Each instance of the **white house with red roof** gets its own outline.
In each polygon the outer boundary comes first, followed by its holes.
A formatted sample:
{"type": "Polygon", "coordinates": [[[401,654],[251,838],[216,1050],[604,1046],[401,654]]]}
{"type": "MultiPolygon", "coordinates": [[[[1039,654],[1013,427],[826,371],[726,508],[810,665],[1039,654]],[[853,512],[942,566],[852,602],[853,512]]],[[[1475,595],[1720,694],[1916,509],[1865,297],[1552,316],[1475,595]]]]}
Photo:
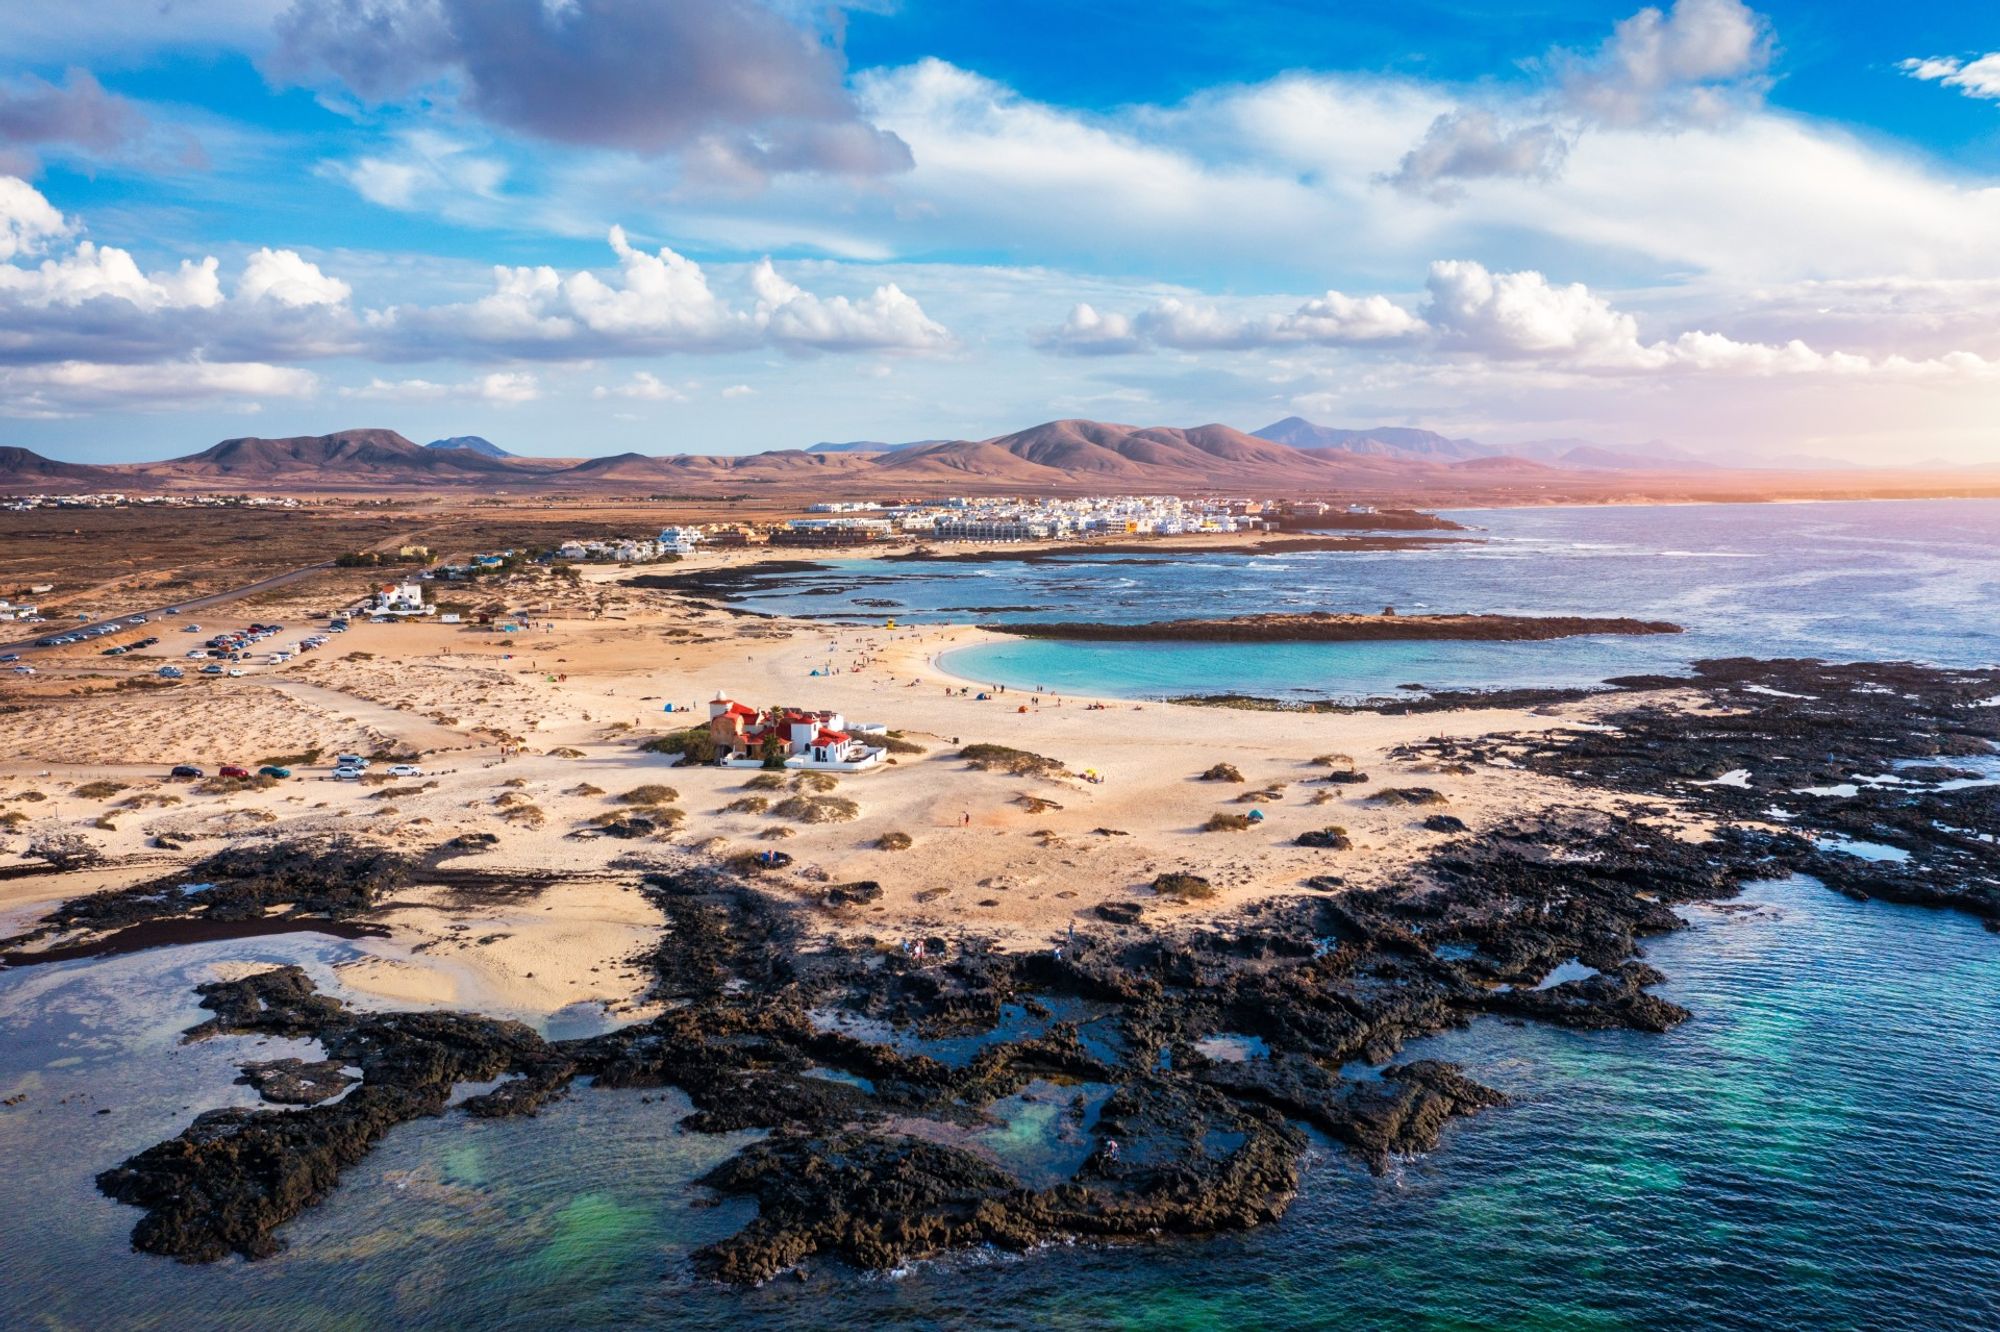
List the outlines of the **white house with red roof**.
{"type": "Polygon", "coordinates": [[[719,764],[734,767],[762,767],[767,740],[774,735],[784,751],[784,768],[860,773],[882,765],[888,755],[885,747],[868,744],[869,739],[883,735],[886,729],[878,724],[849,724],[839,712],[790,709],[758,710],[719,694],[710,704],[710,732],[719,764]]]}

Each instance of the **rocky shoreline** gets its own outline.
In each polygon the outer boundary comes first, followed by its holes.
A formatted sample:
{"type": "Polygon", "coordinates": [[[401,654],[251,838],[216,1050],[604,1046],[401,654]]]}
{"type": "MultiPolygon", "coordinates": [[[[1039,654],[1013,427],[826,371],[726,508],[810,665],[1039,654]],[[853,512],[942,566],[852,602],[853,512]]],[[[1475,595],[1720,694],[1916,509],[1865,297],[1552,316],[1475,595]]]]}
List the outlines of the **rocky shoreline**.
{"type": "Polygon", "coordinates": [[[1301,642],[1412,641],[1538,641],[1594,635],[1658,635],[1684,632],[1678,624],[1621,617],[1529,616],[1486,614],[1400,615],[1311,612],[1127,623],[1081,622],[999,622],[979,625],[980,629],[1018,637],[1080,641],[1301,642]]]}
{"type": "MultiPolygon", "coordinates": [[[[460,1083],[498,1083],[457,1106],[471,1115],[527,1115],[584,1076],[605,1087],[679,1087],[696,1105],[684,1131],[772,1130],[703,1181],[716,1192],[756,1197],[760,1214],[743,1232],[696,1255],[702,1273],[730,1282],[759,1282],[817,1254],[879,1268],[974,1243],[1019,1248],[1054,1239],[1208,1234],[1266,1223],[1281,1215],[1297,1186],[1304,1125],[1333,1137],[1379,1170],[1389,1157],[1432,1148],[1449,1119],[1500,1103],[1499,1095],[1435,1061],[1391,1062],[1402,1043],[1492,1011],[1581,1025],[1662,1029],[1685,1014],[1643,993],[1643,967],[1543,990],[1532,1007],[1517,993],[1574,955],[1623,968],[1639,935],[1679,924],[1663,904],[1633,899],[1628,882],[1645,866],[1670,901],[1728,894],[1738,880],[1722,863],[1641,828],[1564,823],[1507,828],[1437,864],[1468,888],[1448,904],[1428,888],[1287,898],[1211,930],[1104,926],[1052,952],[1002,955],[972,937],[927,940],[931,963],[869,941],[846,944],[813,937],[815,908],[781,901],[726,872],[694,864],[647,878],[669,930],[648,963],[667,1015],[596,1038],[548,1042],[521,1024],[450,1012],[357,1013],[318,993],[297,967],[199,987],[212,1016],[187,1036],[274,1035],[318,1040],[330,1065],[359,1068],[361,1082],[338,1099],[287,1110],[217,1110],[99,1177],[106,1194],[144,1209],[134,1247],[191,1261],[275,1253],[281,1224],[316,1202],[397,1123],[443,1113],[460,1083]],[[1090,1154],[1068,1181],[1033,1189],[949,1136],[986,1123],[994,1103],[1039,1079],[1097,1099],[1090,1154]],[[1238,1062],[1210,1057],[1200,1045],[1218,1034],[1256,1037],[1275,1053],[1238,1062]],[[1513,925],[1534,902],[1575,904],[1527,931],[1513,925]],[[869,1040],[842,1028],[847,1021],[891,1025],[909,1040],[869,1040]],[[1492,955],[1443,956],[1440,945],[1492,940],[1492,955]],[[1336,1071],[1356,1060],[1381,1066],[1367,1078],[1336,1071]]],[[[272,1079],[263,1095],[289,1105],[301,1099],[287,1079],[272,1079]]]]}
{"type": "MultiPolygon", "coordinates": [[[[828,927],[855,920],[838,886],[802,899],[690,856],[661,858],[642,880],[667,929],[643,961],[661,1016],[587,1039],[547,1040],[521,1024],[454,1012],[360,1012],[316,992],[304,971],[290,967],[199,987],[209,1017],[187,1039],[254,1034],[318,1040],[324,1059],[243,1064],[243,1079],[278,1109],[216,1110],[98,1177],[105,1194],[142,1209],[134,1247],[194,1262],[276,1252],[284,1223],[318,1201],[397,1124],[459,1110],[475,1116],[523,1115],[581,1086],[681,1089],[695,1107],[678,1132],[769,1131],[704,1177],[707,1190],[757,1201],[755,1220],[695,1256],[700,1273],[748,1284],[818,1261],[881,1269],[970,1244],[1016,1249],[1069,1238],[1136,1241],[1243,1230],[1283,1215],[1313,1132],[1380,1170],[1393,1156],[1433,1149],[1451,1119],[1499,1105],[1501,1097],[1448,1064],[1397,1058],[1406,1043],[1486,1015],[1588,1028],[1664,1031],[1689,1014],[1655,994],[1643,940],[1683,926],[1674,906],[1730,898],[1748,881],[1805,872],[1848,894],[1962,909],[2000,929],[2000,785],[1981,785],[2000,751],[2000,671],[1748,661],[1700,663],[1693,676],[1614,681],[1634,697],[1590,727],[1408,745],[1411,764],[1511,766],[1641,798],[1622,814],[1560,806],[1454,835],[1383,887],[1351,889],[1329,868],[1284,895],[1199,926],[1183,923],[1175,902],[1142,889],[1099,910],[1105,922],[1044,951],[1003,953],[972,931],[926,939],[922,953],[828,927]],[[1085,1148],[1061,1180],[1021,1179],[969,1141],[1031,1087],[1056,1089],[1085,1148]],[[1681,834],[1690,814],[1706,825],[1702,841],[1681,834]]],[[[68,903],[21,945],[207,909],[252,913],[281,903],[338,918],[362,918],[392,890],[450,870],[451,847],[416,857],[322,846],[239,847],[169,880],[68,903]],[[199,873],[194,894],[165,891],[199,873]]]]}

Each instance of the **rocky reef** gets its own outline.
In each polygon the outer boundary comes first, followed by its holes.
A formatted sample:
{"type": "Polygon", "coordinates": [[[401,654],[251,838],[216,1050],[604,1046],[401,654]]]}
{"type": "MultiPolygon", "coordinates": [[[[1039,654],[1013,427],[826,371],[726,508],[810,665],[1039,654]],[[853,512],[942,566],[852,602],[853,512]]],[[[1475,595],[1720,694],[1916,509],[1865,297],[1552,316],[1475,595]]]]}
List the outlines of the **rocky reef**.
{"type": "Polygon", "coordinates": [[[1395,1155],[1432,1149],[1449,1119],[1500,1103],[1500,1095],[1435,1061],[1392,1062],[1403,1043],[1491,1011],[1588,1026],[1665,1027],[1683,1014],[1643,992],[1653,973],[1623,966],[1642,934],[1679,925],[1663,903],[1731,893],[1743,866],[1640,826],[1579,816],[1467,838],[1394,889],[1277,899],[1205,929],[1150,929],[1130,916],[1042,953],[1001,953],[975,937],[930,940],[924,959],[877,942],[827,939],[816,907],[778,898],[727,869],[693,863],[645,880],[667,928],[646,962],[662,1016],[593,1038],[549,1042],[521,1024],[456,1013],[355,1011],[318,992],[296,967],[200,987],[210,1018],[187,1034],[311,1037],[326,1050],[325,1062],[245,1068],[268,1101],[302,1108],[209,1111],[182,1133],[101,1174],[105,1193],[146,1210],[132,1237],[140,1249],[196,1261],[275,1252],[282,1223],[317,1201],[396,1124],[455,1108],[471,1115],[529,1114],[585,1076],[601,1087],[680,1088],[694,1104],[685,1132],[769,1131],[706,1178],[709,1189],[756,1198],[759,1214],[742,1232],[697,1254],[699,1270],[725,1281],[759,1281],[817,1254],[878,1267],[972,1243],[1019,1247],[1062,1237],[1109,1239],[1206,1234],[1263,1224],[1285,1211],[1309,1129],[1328,1135],[1378,1169],[1395,1155]],[[997,1103],[1039,1081],[1091,1101],[1088,1154],[1066,1179],[1030,1186],[974,1147],[969,1134],[993,1122],[997,1103]],[[1552,965],[1574,957],[1599,960],[1611,976],[1528,991],[1552,965]],[[1234,1061],[1203,1050],[1217,1036],[1259,1041],[1273,1053],[1234,1061]],[[1385,1067],[1363,1079],[1339,1071],[1356,1060],[1385,1067]]]}
{"type": "Polygon", "coordinates": [[[1621,792],[1662,797],[1731,829],[1762,829],[1790,869],[1806,873],[1851,896],[1962,909],[2000,930],[2000,670],[1948,670],[1907,663],[1831,664],[1815,660],[1724,659],[1696,663],[1692,677],[1627,677],[1608,683],[1643,696],[1602,716],[1602,728],[1431,742],[1410,751],[1435,760],[1518,766],[1621,792]]]}
{"type": "Polygon", "coordinates": [[[316,1203],[396,1124],[439,1114],[525,1115],[578,1088],[678,1088],[693,1105],[679,1132],[765,1131],[703,1179],[707,1190],[756,1200],[756,1218],[694,1258],[703,1275],[748,1284],[818,1260],[879,1269],[973,1243],[1014,1249],[1065,1238],[1141,1241],[1242,1230],[1281,1216],[1298,1186],[1298,1160],[1317,1133],[1379,1170],[1396,1156],[1434,1149],[1452,1120],[1503,1100],[1450,1064],[1401,1057],[1406,1043],[1484,1015],[1578,1027],[1663,1031],[1689,1015],[1651,990],[1663,977],[1643,960],[1645,938],[1683,927],[1675,906],[1732,897],[1746,881],[1806,871],[1844,892],[1952,907],[2000,920],[1997,787],[1982,784],[2000,738],[2000,672],[1948,672],[1919,667],[1720,662],[1685,678],[1621,682],[1649,692],[1590,728],[1429,742],[1402,755],[1421,762],[1509,764],[1640,797],[1624,814],[1568,806],[1456,833],[1392,882],[1361,890],[1328,875],[1204,925],[1160,925],[1141,896],[1100,907],[1098,923],[1043,951],[1004,953],[974,934],[928,938],[922,951],[826,931],[843,902],[780,897],[737,870],[691,859],[655,864],[642,881],[666,928],[643,962],[661,1015],[593,1038],[552,1041],[519,1024],[454,1012],[358,1012],[321,993],[294,967],[200,987],[207,1019],[187,1039],[256,1035],[316,1039],[326,1058],[244,1065],[244,1077],[277,1109],[220,1109],[99,1176],[105,1193],[142,1209],[134,1246],[191,1261],[275,1252],[284,1222],[316,1203]],[[979,1143],[1014,1098],[1060,1096],[1081,1147],[1054,1177],[1024,1177],[979,1143]],[[1855,855],[1860,842],[1901,854],[1855,855]]]}

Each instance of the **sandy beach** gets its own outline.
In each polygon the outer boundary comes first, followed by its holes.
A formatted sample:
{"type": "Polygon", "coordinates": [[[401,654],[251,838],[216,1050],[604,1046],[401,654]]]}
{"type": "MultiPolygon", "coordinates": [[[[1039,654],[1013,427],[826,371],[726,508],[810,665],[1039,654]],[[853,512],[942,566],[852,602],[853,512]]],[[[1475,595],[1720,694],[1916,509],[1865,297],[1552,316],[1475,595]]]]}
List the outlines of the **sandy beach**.
{"type": "MultiPolygon", "coordinates": [[[[397,901],[340,980],[361,998],[546,1019],[579,1005],[629,1012],[642,982],[627,960],[659,929],[658,915],[633,893],[631,865],[674,852],[720,857],[777,846],[794,862],[760,880],[770,892],[816,901],[828,883],[875,881],[882,892],[870,905],[822,912],[827,931],[895,940],[921,932],[977,933],[1013,950],[1047,947],[1108,902],[1143,902],[1155,919],[1202,920],[1330,874],[1358,887],[1388,880],[1443,839],[1422,820],[1443,811],[1477,830],[1522,810],[1617,799],[1523,772],[1448,770],[1394,752],[1429,737],[1588,726],[1595,703],[1396,717],[1244,711],[1002,691],[947,673],[948,653],[988,637],[968,627],[847,627],[729,615],[618,586],[619,571],[598,570],[548,603],[522,634],[437,624],[357,624],[315,655],[166,689],[103,688],[92,660],[47,666],[34,687],[44,698],[0,715],[0,743],[19,757],[0,766],[0,808],[10,823],[0,867],[0,926],[21,927],[52,901],[169,872],[235,839],[343,835],[419,852],[466,833],[498,838],[471,859],[488,875],[518,874],[543,885],[515,902],[470,901],[442,891],[397,901]],[[854,722],[880,722],[913,747],[876,771],[839,777],[832,793],[858,807],[849,820],[801,824],[764,808],[790,791],[761,791],[756,772],[680,765],[639,743],[704,719],[717,694],[751,703],[837,710],[854,722]],[[598,835],[591,821],[628,810],[619,797],[662,784],[679,819],[668,834],[635,841],[598,835]],[[293,778],[223,795],[164,778],[168,764],[274,763],[294,766],[293,778]],[[104,858],[100,866],[62,875],[28,873],[27,845],[50,831],[80,836],[104,858]],[[1019,777],[976,770],[954,756],[969,743],[1000,744],[1059,760],[1064,775],[1019,777]],[[423,767],[422,778],[328,781],[332,756],[345,752],[399,755],[423,767]],[[1149,889],[1163,873],[1198,874],[1216,889],[1206,901],[1176,904],[1149,889]],[[1422,785],[1442,795],[1436,808],[1377,803],[1377,790],[1422,785]],[[1297,847],[1300,832],[1343,827],[1351,850],[1297,847]],[[1263,822],[1243,830],[1203,831],[1211,815],[1258,810],[1263,822]],[[1243,781],[1201,780],[1213,764],[1231,764],[1243,781]],[[1369,775],[1354,785],[1320,781],[1337,768],[1369,775]],[[908,849],[882,850],[886,834],[906,836],[908,849]]],[[[120,665],[130,674],[149,669],[143,655],[120,665]]]]}

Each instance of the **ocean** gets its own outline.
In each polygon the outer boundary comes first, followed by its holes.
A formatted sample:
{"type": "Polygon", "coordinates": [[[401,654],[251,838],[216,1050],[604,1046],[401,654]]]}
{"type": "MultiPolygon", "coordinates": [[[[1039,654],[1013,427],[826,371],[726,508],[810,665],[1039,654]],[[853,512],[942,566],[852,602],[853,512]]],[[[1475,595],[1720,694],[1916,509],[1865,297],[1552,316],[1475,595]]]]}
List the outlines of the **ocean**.
{"type": "Polygon", "coordinates": [[[869,560],[778,580],[741,603],[744,609],[872,622],[1141,621],[1272,612],[1471,612],[1632,617],[1672,621],[1688,632],[1669,637],[1601,637],[1538,643],[1177,644],[1017,640],[964,648],[947,656],[945,668],[964,677],[1026,689],[1142,698],[1227,692],[1273,697],[1351,699],[1390,695],[1409,685],[1451,689],[1590,685],[1619,674],[1680,669],[1700,657],[1815,656],[1836,660],[1896,658],[1963,666],[2000,662],[2000,500],[1790,504],[1576,507],[1449,512],[1478,544],[1385,552],[1308,552],[1280,555],[1073,555],[1042,562],[921,563],[869,560]]]}
{"type": "MultiPolygon", "coordinates": [[[[1490,1019],[1411,1045],[1405,1056],[1449,1058],[1513,1102],[1450,1126],[1440,1149],[1372,1176],[1331,1143],[1319,1144],[1288,1216],[1263,1230],[1211,1240],[961,1254],[889,1275],[830,1272],[741,1292],[694,1281],[686,1255],[745,1224],[749,1204],[699,1205],[689,1184],[748,1138],[680,1133],[676,1113],[633,1092],[582,1088],[527,1121],[445,1117],[399,1127],[318,1206],[285,1227],[282,1256],[192,1268],[128,1250],[136,1211],[100,1196],[92,1176],[217,1105],[254,1103],[230,1078],[238,1061],[303,1052],[296,1043],[233,1037],[182,1046],[178,1033],[202,1017],[191,988],[215,961],[298,962],[329,988],[350,944],[311,934],[273,936],[0,971],[0,1097],[28,1094],[0,1118],[0,1325],[86,1328],[458,1327],[905,1328],[1919,1329],[2000,1326],[2000,941],[1964,915],[1845,899],[1802,877],[1759,884],[1737,902],[1685,911],[1690,928],[1650,942],[1648,960],[1670,978],[1658,991],[1695,1015],[1670,1033],[1584,1032],[1490,1019]]],[[[938,618],[972,594],[1055,618],[1153,618],[1288,606],[1632,614],[1684,622],[1685,638],[1426,649],[1388,662],[1344,645],[1206,649],[1144,674],[1093,648],[1038,643],[1029,673],[1107,692],[1374,692],[1401,684],[1559,684],[1723,653],[2000,662],[2000,503],[1506,511],[1456,515],[1487,530],[1487,546],[1416,554],[1204,559],[1197,564],[891,565],[860,595],[904,601],[899,619],[938,618]]],[[[1060,1153],[1044,1122],[1026,1115],[995,1132],[994,1150],[1026,1171],[1060,1153]]]]}

